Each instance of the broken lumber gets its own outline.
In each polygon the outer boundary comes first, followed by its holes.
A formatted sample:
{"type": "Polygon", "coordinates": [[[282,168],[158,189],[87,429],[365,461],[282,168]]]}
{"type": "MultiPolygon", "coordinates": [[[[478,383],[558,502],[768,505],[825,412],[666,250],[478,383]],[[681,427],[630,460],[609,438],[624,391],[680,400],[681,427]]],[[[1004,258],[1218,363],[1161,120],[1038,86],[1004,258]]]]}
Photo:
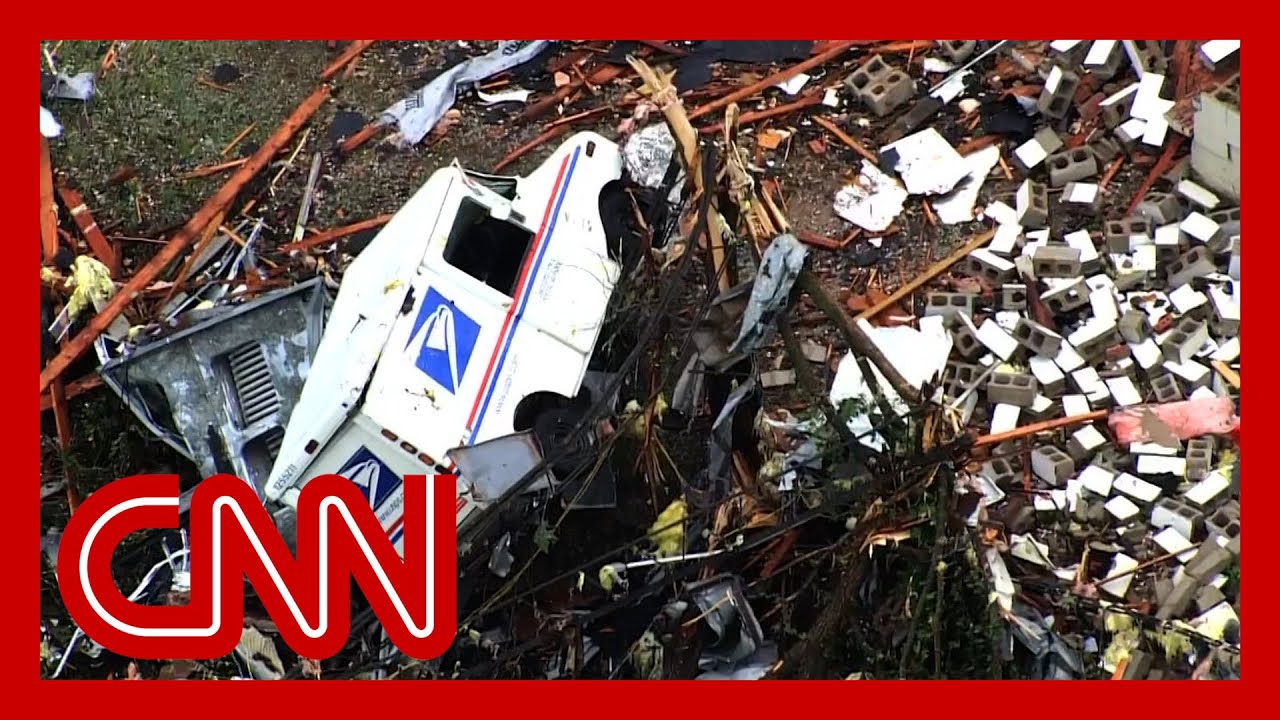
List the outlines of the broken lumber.
{"type": "Polygon", "coordinates": [[[383,214],[373,218],[319,233],[299,241],[280,246],[279,251],[290,253],[311,248],[355,234],[371,228],[379,227],[389,222],[393,215],[389,214],[383,214]]]}
{"type": "Polygon", "coordinates": [[[978,235],[959,247],[946,257],[930,266],[926,271],[904,285],[877,304],[863,311],[857,316],[857,320],[869,320],[907,297],[924,284],[987,243],[994,237],[995,231],[989,230],[978,235]]]}
{"type": "Polygon", "coordinates": [[[56,208],[54,200],[54,189],[49,147],[46,137],[40,136],[40,191],[41,213],[41,240],[44,263],[51,262],[57,250],[58,245],[56,208]]]}
{"type": "Polygon", "coordinates": [[[326,84],[322,84],[306,98],[247,161],[239,167],[228,181],[202,205],[192,217],[146,265],[142,266],[112,298],[108,305],[90,319],[86,325],[43,369],[40,376],[41,394],[73,362],[83,354],[103,331],[119,316],[141,290],[151,284],[191,243],[197,234],[206,228],[214,217],[226,212],[231,203],[249,181],[265,168],[276,154],[288,144],[299,129],[307,123],[330,95],[332,89],[326,84]]]}
{"type": "Polygon", "coordinates": [[[687,117],[691,120],[723,108],[740,100],[747,98],[803,72],[826,63],[838,56],[858,43],[855,41],[839,41],[823,52],[797,64],[766,77],[757,82],[721,97],[689,112],[687,117]]]}
{"type": "Polygon", "coordinates": [[[375,40],[354,40],[321,74],[320,80],[325,81],[330,79],[375,42],[375,40]]]}
{"type": "Polygon", "coordinates": [[[79,192],[65,186],[58,188],[58,193],[95,257],[110,269],[112,278],[119,278],[120,270],[119,260],[113,247],[103,234],[88,209],[79,192]]]}

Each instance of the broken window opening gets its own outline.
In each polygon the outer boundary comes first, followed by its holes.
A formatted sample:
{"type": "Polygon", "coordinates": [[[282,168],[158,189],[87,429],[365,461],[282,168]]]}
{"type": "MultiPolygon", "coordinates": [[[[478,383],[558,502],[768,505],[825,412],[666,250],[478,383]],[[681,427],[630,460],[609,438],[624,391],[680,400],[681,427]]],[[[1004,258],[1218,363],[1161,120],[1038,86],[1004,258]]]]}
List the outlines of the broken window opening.
{"type": "Polygon", "coordinates": [[[533,232],[514,224],[491,217],[488,207],[469,197],[462,200],[443,255],[446,262],[509,297],[513,294],[521,266],[533,239],[533,232]]]}

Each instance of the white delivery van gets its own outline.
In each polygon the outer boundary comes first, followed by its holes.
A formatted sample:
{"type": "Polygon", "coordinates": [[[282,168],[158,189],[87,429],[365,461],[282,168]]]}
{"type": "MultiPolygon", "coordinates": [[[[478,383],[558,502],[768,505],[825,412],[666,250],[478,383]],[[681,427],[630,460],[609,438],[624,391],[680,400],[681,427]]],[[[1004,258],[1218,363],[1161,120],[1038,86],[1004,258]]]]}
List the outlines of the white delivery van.
{"type": "MultiPolygon", "coordinates": [[[[620,270],[618,248],[610,248],[600,210],[601,194],[621,178],[623,163],[618,146],[595,133],[574,134],[528,177],[496,177],[464,170],[457,162],[434,173],[347,268],[298,402],[292,412],[265,490],[268,499],[294,505],[300,488],[313,476],[341,473],[364,490],[393,542],[400,548],[404,475],[452,472],[458,468],[450,451],[501,439],[529,455],[527,468],[542,459],[533,429],[540,416],[578,397],[620,270]]],[[[477,487],[460,471],[456,488],[459,529],[479,506],[497,499],[505,487],[477,487]]]]}

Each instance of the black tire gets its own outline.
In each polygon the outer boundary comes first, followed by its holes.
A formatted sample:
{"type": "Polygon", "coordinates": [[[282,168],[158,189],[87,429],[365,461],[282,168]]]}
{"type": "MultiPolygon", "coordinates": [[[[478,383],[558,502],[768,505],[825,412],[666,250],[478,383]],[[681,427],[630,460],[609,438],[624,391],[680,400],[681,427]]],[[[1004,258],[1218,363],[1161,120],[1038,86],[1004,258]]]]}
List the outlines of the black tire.
{"type": "Polygon", "coordinates": [[[558,475],[564,476],[578,469],[591,453],[593,441],[591,430],[587,429],[573,443],[569,442],[575,429],[584,416],[581,411],[568,407],[547,409],[537,417],[534,424],[534,433],[543,451],[545,458],[550,461],[552,470],[558,475]]]}

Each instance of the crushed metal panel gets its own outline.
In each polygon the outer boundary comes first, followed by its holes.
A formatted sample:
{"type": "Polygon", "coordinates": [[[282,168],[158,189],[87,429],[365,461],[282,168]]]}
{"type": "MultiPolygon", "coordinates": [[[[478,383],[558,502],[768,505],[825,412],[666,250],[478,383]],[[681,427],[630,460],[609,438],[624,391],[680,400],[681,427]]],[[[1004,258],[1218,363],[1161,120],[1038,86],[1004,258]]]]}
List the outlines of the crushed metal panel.
{"type": "MultiPolygon", "coordinates": [[[[459,447],[449,451],[448,457],[456,466],[459,474],[470,486],[473,497],[480,502],[490,503],[499,499],[522,478],[542,462],[543,456],[532,431],[525,431],[467,446],[459,447]]],[[[545,471],[528,488],[529,492],[550,489],[552,482],[550,471],[545,471]]]]}
{"type": "Polygon", "coordinates": [[[106,385],[116,392],[148,429],[195,463],[203,477],[229,472],[262,489],[277,452],[284,429],[305,380],[324,325],[325,295],[320,278],[231,308],[219,308],[209,313],[193,312],[184,317],[204,317],[197,324],[102,365],[101,374],[106,385]]]}

